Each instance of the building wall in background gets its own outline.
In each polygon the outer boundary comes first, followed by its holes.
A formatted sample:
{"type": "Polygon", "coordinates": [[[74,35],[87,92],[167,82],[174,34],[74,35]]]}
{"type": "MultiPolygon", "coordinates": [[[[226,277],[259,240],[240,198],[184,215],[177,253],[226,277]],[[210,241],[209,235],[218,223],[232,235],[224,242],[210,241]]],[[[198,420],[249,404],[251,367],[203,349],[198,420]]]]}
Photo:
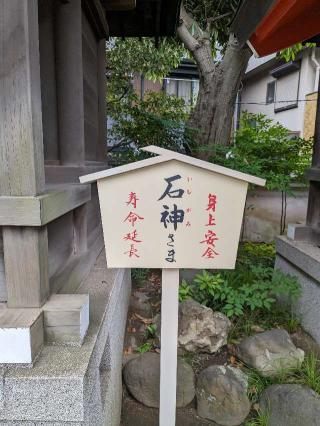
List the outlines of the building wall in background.
{"type": "MultiPolygon", "coordinates": [[[[280,64],[275,64],[274,58],[269,58],[270,67],[266,66],[266,62],[264,62],[264,66],[261,71],[257,68],[255,73],[253,62],[257,61],[257,67],[262,65],[254,57],[249,64],[247,75],[242,84],[242,88],[240,91],[240,112],[247,111],[255,114],[260,113],[280,123],[294,134],[304,137],[305,124],[305,112],[307,103],[317,104],[314,102],[306,102],[306,97],[314,91],[316,74],[315,67],[311,58],[311,50],[305,50],[301,56],[300,62],[301,64],[300,69],[283,76],[276,78],[270,74],[280,64]],[[267,103],[267,85],[275,80],[275,99],[271,103],[267,103]]],[[[310,106],[307,108],[310,119],[313,117],[308,111],[314,107],[310,106]]],[[[311,135],[307,129],[307,138],[311,135]]],[[[309,122],[309,129],[313,127],[309,122]]],[[[318,51],[317,55],[320,56],[318,51]]]]}
{"type": "Polygon", "coordinates": [[[304,138],[308,139],[314,136],[315,128],[315,123],[317,102],[318,94],[317,92],[314,92],[307,95],[306,98],[307,101],[305,105],[304,124],[304,138]]]}

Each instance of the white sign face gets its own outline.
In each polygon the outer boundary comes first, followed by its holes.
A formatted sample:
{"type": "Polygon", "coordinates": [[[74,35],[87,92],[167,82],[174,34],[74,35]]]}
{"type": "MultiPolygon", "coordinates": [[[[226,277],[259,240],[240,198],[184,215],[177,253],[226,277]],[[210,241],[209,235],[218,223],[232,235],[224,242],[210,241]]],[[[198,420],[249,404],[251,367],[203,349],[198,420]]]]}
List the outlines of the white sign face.
{"type": "Polygon", "coordinates": [[[198,268],[212,269],[221,268],[229,269],[234,268],[236,258],[247,188],[247,182],[194,166],[174,159],[161,163],[98,180],[98,187],[108,267],[134,268],[198,268]]]}

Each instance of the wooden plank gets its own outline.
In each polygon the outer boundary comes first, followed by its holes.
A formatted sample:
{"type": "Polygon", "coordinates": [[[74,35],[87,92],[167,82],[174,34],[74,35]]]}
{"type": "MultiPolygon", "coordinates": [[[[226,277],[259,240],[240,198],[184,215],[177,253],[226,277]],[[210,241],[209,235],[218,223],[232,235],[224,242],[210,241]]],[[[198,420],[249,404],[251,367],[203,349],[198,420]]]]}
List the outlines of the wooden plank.
{"type": "Polygon", "coordinates": [[[48,261],[48,250],[47,227],[38,228],[28,227],[3,227],[4,255],[6,283],[8,298],[8,307],[12,308],[29,307],[41,307],[46,300],[49,294],[48,261]]]}
{"type": "Polygon", "coordinates": [[[34,197],[12,197],[4,196],[0,197],[0,225],[7,226],[43,226],[72,210],[91,200],[91,193],[90,186],[82,187],[79,185],[70,185],[61,188],[60,190],[53,190],[42,195],[34,197]]]}
{"type": "Polygon", "coordinates": [[[272,7],[276,2],[276,0],[255,0],[254,8],[251,0],[243,1],[239,10],[232,24],[231,30],[235,33],[241,47],[245,44],[262,20],[265,15],[270,11],[272,7]]]}
{"type": "Polygon", "coordinates": [[[31,327],[33,323],[34,323],[41,313],[41,309],[0,309],[0,328],[27,328],[31,327]]]}
{"type": "Polygon", "coordinates": [[[70,294],[75,292],[89,273],[91,268],[96,260],[104,245],[101,225],[99,226],[96,232],[91,234],[89,241],[89,249],[88,251],[75,256],[70,259],[63,269],[50,278],[50,285],[51,293],[57,293],[70,294]]]}
{"type": "Polygon", "coordinates": [[[48,225],[49,258],[49,279],[63,267],[74,254],[74,233],[73,216],[73,212],[69,212],[56,220],[52,222],[48,225]]]}
{"type": "Polygon", "coordinates": [[[46,182],[52,184],[65,184],[65,182],[72,183],[79,183],[79,176],[90,173],[94,173],[98,171],[105,170],[108,166],[104,163],[93,162],[91,165],[86,162],[86,165],[80,166],[45,165],[46,182]]]}
{"type": "Polygon", "coordinates": [[[136,0],[106,0],[105,3],[105,7],[107,11],[123,11],[132,10],[136,8],[136,0]]]}
{"type": "Polygon", "coordinates": [[[54,31],[54,12],[55,0],[47,0],[45,1],[39,1],[39,32],[40,54],[41,89],[43,127],[44,155],[46,161],[57,162],[59,165],[58,138],[57,101],[56,84],[55,50],[54,31]]]}
{"type": "Polygon", "coordinates": [[[98,115],[99,133],[98,148],[97,155],[97,159],[106,162],[107,160],[107,148],[106,141],[107,143],[106,110],[106,47],[106,40],[102,39],[99,43],[98,48],[98,92],[99,96],[98,101],[99,117],[98,115]]]}
{"type": "Polygon", "coordinates": [[[87,209],[87,204],[81,206],[74,210],[73,214],[74,228],[74,253],[82,253],[87,251],[87,236],[88,232],[87,219],[88,214],[87,209]]]}
{"type": "Polygon", "coordinates": [[[105,11],[102,5],[100,0],[82,0],[82,6],[89,21],[96,34],[99,39],[106,38],[109,36],[109,29],[105,11]]]}
{"type": "Polygon", "coordinates": [[[0,0],[0,91],[1,95],[0,110],[0,157],[1,161],[0,174],[0,195],[36,195],[44,190],[44,170],[42,124],[39,53],[38,16],[38,0],[23,1],[19,0],[0,0]]]}
{"type": "Polygon", "coordinates": [[[31,342],[31,348],[32,360],[36,360],[35,359],[40,352],[43,346],[44,342],[44,327],[43,314],[41,313],[37,319],[31,326],[30,330],[31,342]]]}
{"type": "Polygon", "coordinates": [[[176,412],[176,394],[177,372],[177,351],[178,329],[179,288],[179,269],[162,269],[162,292],[161,315],[161,350],[160,373],[160,426],[175,426],[176,412]]]}
{"type": "Polygon", "coordinates": [[[83,75],[82,36],[82,17],[81,2],[77,0],[72,0],[68,2],[59,2],[57,6],[56,15],[56,59],[57,81],[58,107],[59,137],[59,145],[60,159],[62,164],[75,164],[79,165],[84,164],[85,158],[84,123],[83,75]]]}
{"type": "Polygon", "coordinates": [[[48,223],[83,204],[90,201],[91,197],[91,189],[89,185],[83,190],[79,189],[79,185],[70,185],[68,188],[61,191],[54,192],[42,198],[40,196],[41,202],[41,221],[42,225],[48,223]]]}

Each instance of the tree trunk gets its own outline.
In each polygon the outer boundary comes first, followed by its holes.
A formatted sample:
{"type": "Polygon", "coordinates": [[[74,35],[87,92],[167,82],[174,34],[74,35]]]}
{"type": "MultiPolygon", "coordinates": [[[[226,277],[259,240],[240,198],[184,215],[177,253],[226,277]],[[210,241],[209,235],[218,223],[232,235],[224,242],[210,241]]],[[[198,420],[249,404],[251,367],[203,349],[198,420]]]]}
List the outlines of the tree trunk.
{"type": "Polygon", "coordinates": [[[216,144],[228,145],[230,141],[234,110],[238,90],[252,52],[247,48],[239,49],[237,39],[231,34],[229,40],[223,59],[219,64],[215,64],[213,59],[210,40],[208,36],[202,32],[201,37],[197,38],[191,35],[187,28],[190,24],[191,18],[182,7],[181,14],[181,20],[177,31],[178,35],[197,63],[199,74],[199,92],[196,105],[190,116],[189,123],[190,128],[194,130],[194,138],[196,143],[192,153],[199,158],[207,160],[214,156],[216,144]]]}

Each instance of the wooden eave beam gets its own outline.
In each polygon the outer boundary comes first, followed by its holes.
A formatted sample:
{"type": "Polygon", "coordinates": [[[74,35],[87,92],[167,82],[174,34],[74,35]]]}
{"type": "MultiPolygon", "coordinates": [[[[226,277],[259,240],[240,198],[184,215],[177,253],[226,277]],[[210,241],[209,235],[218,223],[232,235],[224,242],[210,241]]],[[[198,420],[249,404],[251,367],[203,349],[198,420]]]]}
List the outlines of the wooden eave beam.
{"type": "Polygon", "coordinates": [[[38,196],[0,196],[0,226],[43,226],[63,215],[88,202],[91,198],[91,192],[90,185],[70,185],[62,189],[58,189],[50,191],[38,196]]]}
{"type": "Polygon", "coordinates": [[[87,17],[99,39],[109,38],[109,29],[106,17],[106,13],[104,8],[100,0],[82,0],[82,7],[87,17]]]}
{"type": "Polygon", "coordinates": [[[105,9],[108,11],[125,11],[132,10],[136,8],[136,0],[107,0],[103,3],[105,4],[105,9]]]}

